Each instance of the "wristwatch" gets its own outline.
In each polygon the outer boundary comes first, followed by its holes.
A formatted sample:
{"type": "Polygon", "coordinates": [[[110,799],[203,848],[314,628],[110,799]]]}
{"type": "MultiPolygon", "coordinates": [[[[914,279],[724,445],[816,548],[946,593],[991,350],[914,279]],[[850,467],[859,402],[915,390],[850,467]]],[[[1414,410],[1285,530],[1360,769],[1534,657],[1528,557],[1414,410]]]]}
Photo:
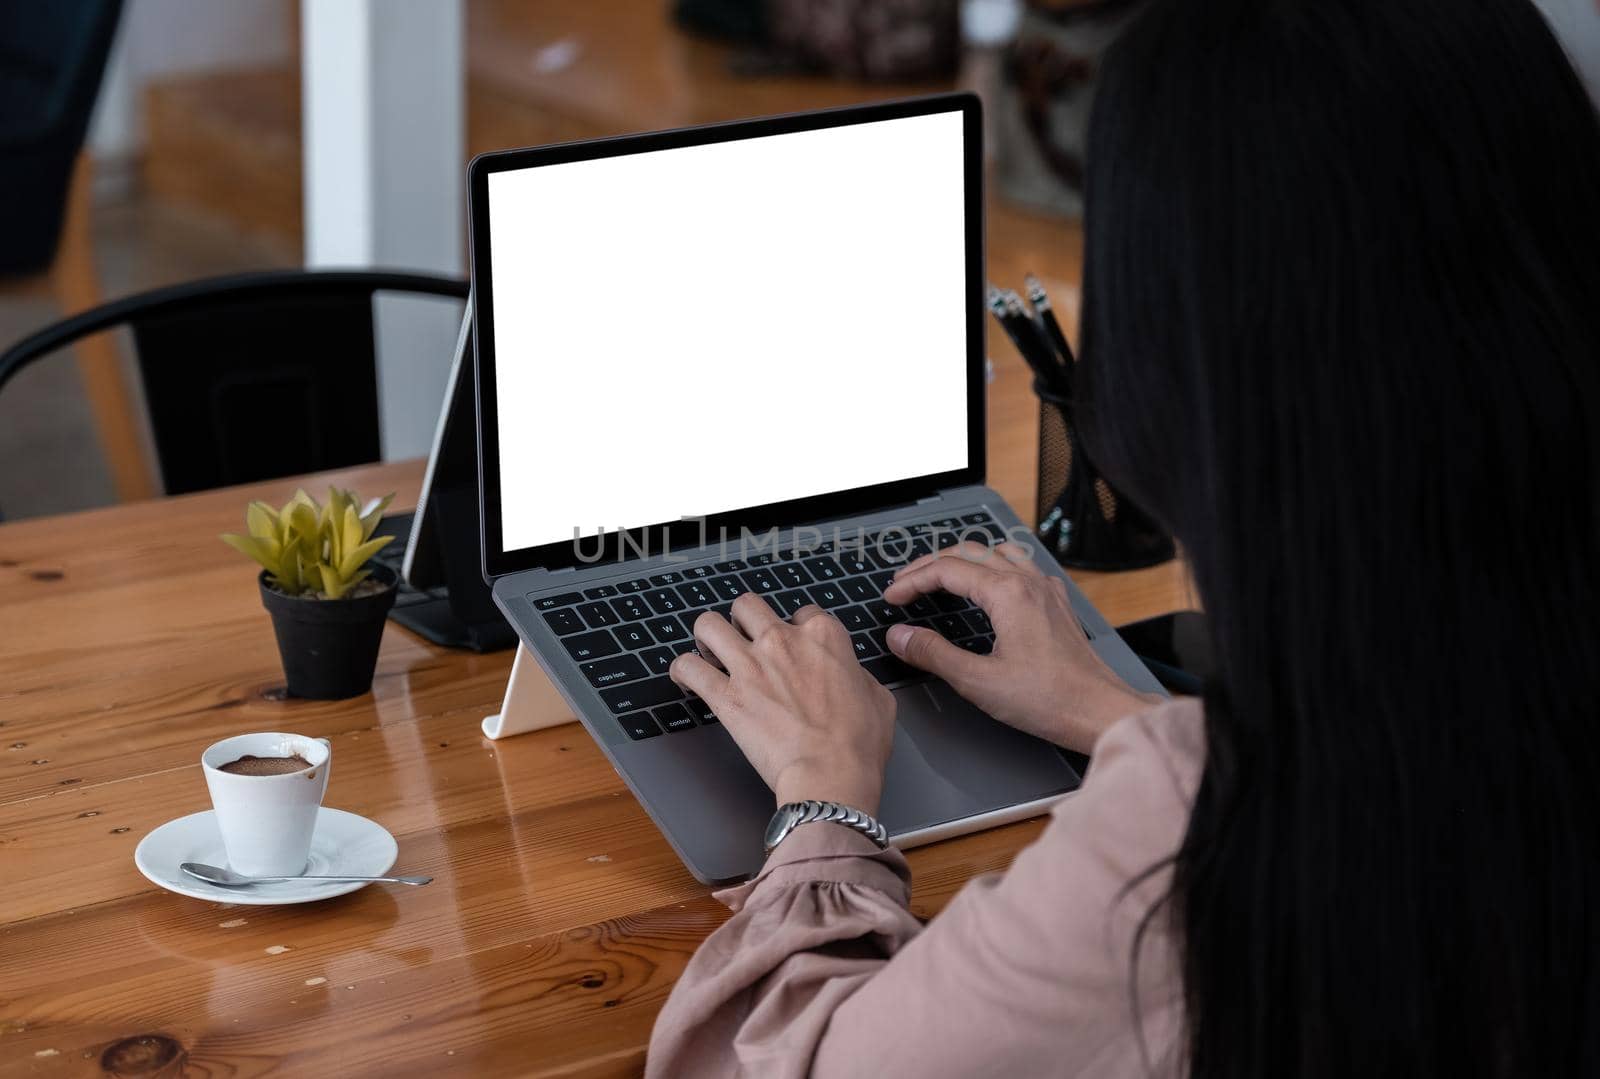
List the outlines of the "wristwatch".
{"type": "Polygon", "coordinates": [[[809,822],[824,821],[838,823],[857,831],[869,838],[880,850],[888,848],[887,833],[883,825],[873,817],[861,811],[833,802],[810,800],[785,804],[777,809],[770,821],[765,834],[765,850],[768,855],[798,826],[809,822]]]}

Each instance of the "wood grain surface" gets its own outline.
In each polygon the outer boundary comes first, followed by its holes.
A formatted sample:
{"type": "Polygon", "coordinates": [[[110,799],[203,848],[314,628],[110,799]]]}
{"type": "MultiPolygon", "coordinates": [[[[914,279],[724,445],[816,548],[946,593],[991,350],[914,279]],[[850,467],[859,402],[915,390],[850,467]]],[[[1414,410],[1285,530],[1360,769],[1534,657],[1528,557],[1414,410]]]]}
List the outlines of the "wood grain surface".
{"type": "MultiPolygon", "coordinates": [[[[247,499],[286,500],[298,483],[281,481],[0,527],[0,1075],[470,1075],[597,1076],[638,1074],[653,1018],[686,960],[725,913],[687,873],[580,726],[566,725],[496,744],[481,737],[478,721],[497,707],[511,659],[440,650],[390,624],[371,694],[348,702],[286,700],[272,633],[248,564],[215,538],[240,524],[247,499]],[[277,908],[218,905],[156,890],[133,866],[136,842],[158,824],[209,805],[197,760],[204,746],[231,733],[286,729],[332,740],[334,764],[326,803],[377,819],[399,840],[399,872],[433,874],[434,884],[417,890],[373,887],[317,904],[277,908]]],[[[989,394],[990,481],[1031,521],[1037,416],[1025,370],[996,330],[989,339],[997,375],[989,394]]],[[[1076,227],[997,208],[990,216],[991,275],[1014,286],[1028,268],[1040,273],[1071,317],[1081,241],[1076,227]]],[[[1041,828],[1035,820],[912,851],[916,913],[930,917],[973,875],[1002,868],[1041,828]]],[[[1113,623],[1192,606],[1179,565],[1128,573],[1075,575],[1113,623]]],[[[415,499],[421,462],[378,465],[306,480],[415,499]]]]}

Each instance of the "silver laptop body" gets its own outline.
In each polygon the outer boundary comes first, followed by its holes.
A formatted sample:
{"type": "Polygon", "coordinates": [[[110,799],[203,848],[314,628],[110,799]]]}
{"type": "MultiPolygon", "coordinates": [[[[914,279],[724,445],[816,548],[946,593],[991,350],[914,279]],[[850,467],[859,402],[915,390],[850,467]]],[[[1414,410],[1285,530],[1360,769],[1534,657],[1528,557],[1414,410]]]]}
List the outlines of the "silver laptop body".
{"type": "MultiPolygon", "coordinates": [[[[760,592],[785,617],[806,602],[822,605],[847,625],[862,662],[897,698],[896,733],[879,818],[904,848],[1035,815],[1079,785],[1084,760],[1005,726],[886,652],[882,634],[893,621],[915,621],[978,653],[993,646],[987,619],[963,599],[941,594],[900,610],[881,602],[882,585],[904,559],[962,540],[1030,542],[1031,532],[984,481],[981,134],[976,98],[944,96],[480,156],[470,170],[485,572],[499,608],[694,876],[707,884],[741,880],[757,872],[774,799],[715,716],[666,677],[672,657],[694,647],[689,625],[703,610],[725,610],[742,591],[760,592]]],[[[1069,579],[1070,599],[1097,653],[1133,687],[1159,693],[1161,686],[1069,579]]],[[[1066,577],[1037,541],[1033,558],[1046,574],[1066,577]]]]}

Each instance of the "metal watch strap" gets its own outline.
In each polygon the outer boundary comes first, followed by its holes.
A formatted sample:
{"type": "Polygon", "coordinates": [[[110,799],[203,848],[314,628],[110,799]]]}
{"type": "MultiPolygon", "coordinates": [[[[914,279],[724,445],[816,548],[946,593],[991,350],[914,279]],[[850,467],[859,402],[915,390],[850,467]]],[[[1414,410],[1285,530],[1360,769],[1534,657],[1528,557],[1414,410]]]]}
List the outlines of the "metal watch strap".
{"type": "Polygon", "coordinates": [[[838,823],[859,832],[868,838],[880,849],[888,848],[887,832],[883,825],[873,817],[859,810],[833,802],[812,800],[784,804],[775,813],[766,831],[765,848],[768,855],[796,828],[802,824],[820,821],[838,823]]]}

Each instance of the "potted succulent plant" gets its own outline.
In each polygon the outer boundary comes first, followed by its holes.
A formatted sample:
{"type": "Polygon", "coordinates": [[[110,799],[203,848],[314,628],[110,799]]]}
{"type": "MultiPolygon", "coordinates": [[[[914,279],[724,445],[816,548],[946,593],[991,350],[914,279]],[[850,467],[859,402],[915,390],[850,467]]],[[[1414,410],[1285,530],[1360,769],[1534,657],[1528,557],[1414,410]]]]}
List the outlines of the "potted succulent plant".
{"type": "Polygon", "coordinates": [[[258,500],[246,508],[247,534],[223,534],[220,538],[264,567],[258,579],[262,601],[272,618],[289,694],[312,699],[341,699],[363,694],[370,688],[386,617],[395,600],[397,577],[389,568],[367,562],[395,537],[372,535],[393,495],[362,504],[353,492],[331,488],[323,505],[301,490],[279,511],[258,500]]]}

